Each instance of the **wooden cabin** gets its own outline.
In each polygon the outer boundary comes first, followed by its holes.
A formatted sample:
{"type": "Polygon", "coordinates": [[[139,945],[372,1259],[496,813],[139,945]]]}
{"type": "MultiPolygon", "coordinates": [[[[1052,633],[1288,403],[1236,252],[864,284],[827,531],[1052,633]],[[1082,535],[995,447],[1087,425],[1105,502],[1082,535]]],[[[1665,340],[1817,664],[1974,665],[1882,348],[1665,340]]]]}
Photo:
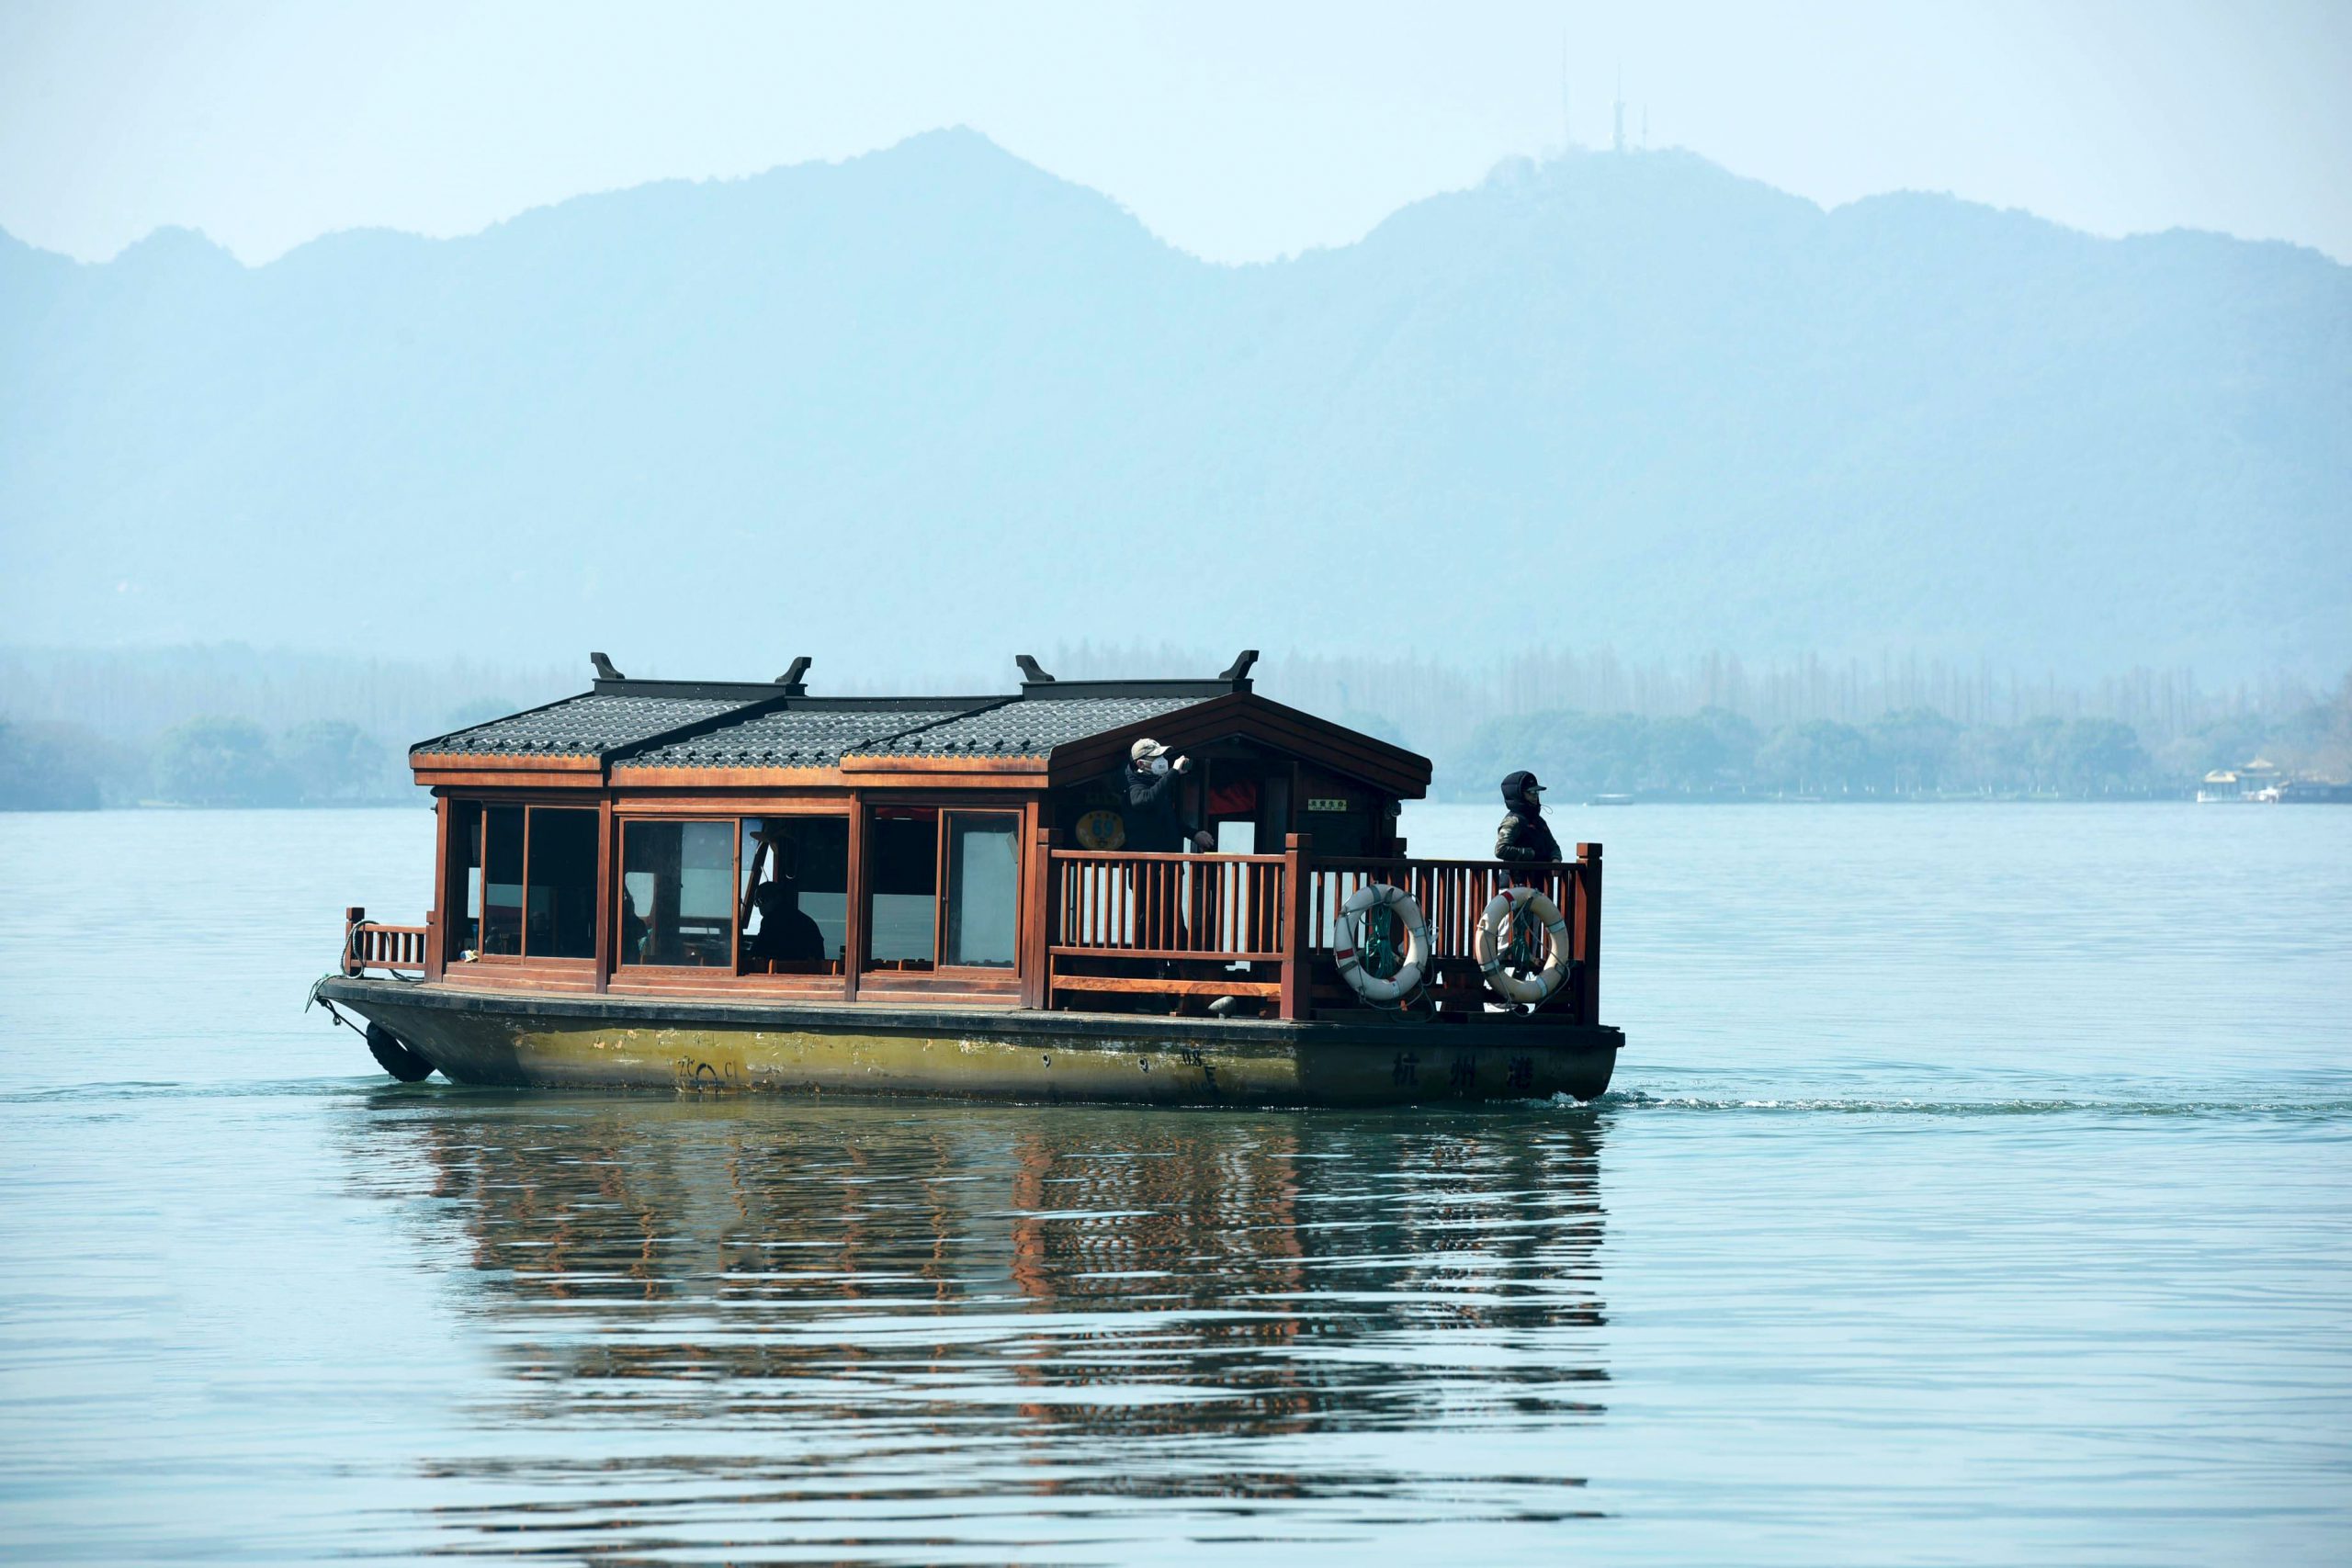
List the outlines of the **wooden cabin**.
{"type": "Polygon", "coordinates": [[[423,927],[383,927],[351,910],[344,971],[417,970],[435,987],[906,1008],[1187,1012],[1298,1021],[1372,1010],[1339,979],[1332,949],[1341,902],[1368,881],[1405,887],[1424,912],[1435,961],[1414,1016],[1473,1024],[1508,1012],[1481,984],[1471,937],[1488,899],[1507,882],[1539,884],[1566,917],[1572,938],[1570,981],[1541,1007],[1565,1022],[1597,1023],[1600,847],[1579,845],[1577,861],[1539,867],[1410,858],[1397,828],[1400,803],[1425,795],[1431,763],[1409,750],[1258,695],[1249,673],[1254,652],[1213,679],[1059,681],[1035,668],[1012,694],[880,697],[812,694],[802,660],[775,683],[597,679],[589,692],[422,742],[410,751],[415,780],[434,792],[438,825],[433,911],[423,927]],[[1147,736],[1187,759],[1181,817],[1212,835],[1215,852],[1136,842],[1123,777],[1133,743],[1147,736]]]}

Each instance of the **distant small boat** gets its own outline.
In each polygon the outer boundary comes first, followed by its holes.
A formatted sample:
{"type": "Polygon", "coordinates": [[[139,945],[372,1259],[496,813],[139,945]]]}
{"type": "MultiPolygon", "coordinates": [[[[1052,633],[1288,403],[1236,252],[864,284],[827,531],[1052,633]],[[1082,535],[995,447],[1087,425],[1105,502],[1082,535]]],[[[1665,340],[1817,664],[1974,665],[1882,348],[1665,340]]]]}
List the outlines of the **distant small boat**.
{"type": "Polygon", "coordinates": [[[2200,804],[2280,803],[2287,781],[2281,770],[2266,759],[2258,757],[2236,769],[2218,769],[2208,773],[2200,782],[2195,799],[2200,804]]]}
{"type": "Polygon", "coordinates": [[[1596,807],[1629,806],[1636,803],[1635,795],[1629,793],[1613,793],[1595,795],[1588,798],[1587,805],[1596,807]]]}

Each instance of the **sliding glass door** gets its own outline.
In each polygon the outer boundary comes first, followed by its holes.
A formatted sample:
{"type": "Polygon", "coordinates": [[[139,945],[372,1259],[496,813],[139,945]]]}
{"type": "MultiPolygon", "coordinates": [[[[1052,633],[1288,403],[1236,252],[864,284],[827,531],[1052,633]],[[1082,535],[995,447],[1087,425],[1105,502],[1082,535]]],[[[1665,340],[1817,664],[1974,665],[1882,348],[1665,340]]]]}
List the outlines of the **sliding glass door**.
{"type": "Polygon", "coordinates": [[[1016,964],[1019,924],[1018,883],[1018,841],[1021,818],[1017,814],[952,811],[945,814],[944,855],[946,870],[940,961],[943,965],[1012,969],[1016,964]]]}
{"type": "Polygon", "coordinates": [[[896,805],[870,809],[865,826],[867,969],[871,971],[993,970],[1008,975],[1017,967],[1020,923],[1020,834],[1023,817],[1017,812],[896,805]]]}

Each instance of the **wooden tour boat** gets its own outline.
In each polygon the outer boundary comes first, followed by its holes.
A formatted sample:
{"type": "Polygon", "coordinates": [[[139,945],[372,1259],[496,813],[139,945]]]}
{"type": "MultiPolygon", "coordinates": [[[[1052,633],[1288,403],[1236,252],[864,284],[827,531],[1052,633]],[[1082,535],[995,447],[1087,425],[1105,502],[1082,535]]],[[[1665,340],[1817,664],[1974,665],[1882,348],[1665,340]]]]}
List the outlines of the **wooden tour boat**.
{"type": "Polygon", "coordinates": [[[1536,864],[1409,858],[1397,830],[1398,802],[1425,795],[1431,765],[1420,755],[1256,695],[1249,652],[1212,680],[1056,681],[1024,655],[1016,694],[959,697],[814,697],[801,660],[774,683],[627,680],[600,654],[590,692],[417,744],[409,760],[437,802],[435,903],[422,926],[383,925],[348,908],[342,962],[312,995],[362,1018],[376,1057],[398,1077],[491,1085],[646,1087],[1190,1103],[1345,1104],[1599,1096],[1607,1087],[1623,1034],[1598,1021],[1602,846],[1578,844],[1576,861],[1536,864]],[[1125,769],[1147,737],[1176,760],[1173,816],[1215,849],[1138,846],[1168,823],[1129,802],[1125,769]]]}

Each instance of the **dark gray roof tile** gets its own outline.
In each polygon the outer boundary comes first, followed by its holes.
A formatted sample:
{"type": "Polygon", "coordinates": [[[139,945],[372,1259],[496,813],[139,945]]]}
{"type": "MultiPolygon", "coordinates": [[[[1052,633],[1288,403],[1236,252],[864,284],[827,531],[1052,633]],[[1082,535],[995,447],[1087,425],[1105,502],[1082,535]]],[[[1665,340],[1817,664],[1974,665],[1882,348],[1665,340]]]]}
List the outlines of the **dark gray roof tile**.
{"type": "Polygon", "coordinates": [[[845,756],[926,758],[1042,758],[1059,747],[1196,705],[1211,697],[1202,692],[1076,691],[1065,695],[1034,686],[1020,695],[998,698],[794,699],[786,706],[762,707],[772,699],[760,687],[731,692],[678,684],[666,694],[599,690],[418,744],[412,753],[608,758],[615,768],[833,768],[845,756]]]}
{"type": "Polygon", "coordinates": [[[1205,699],[1198,695],[1049,697],[1035,694],[972,713],[948,716],[922,728],[910,728],[851,748],[859,755],[893,757],[999,756],[1042,757],[1060,746],[1197,705],[1205,699]]]}
{"type": "Polygon", "coordinates": [[[745,706],[752,699],[707,698],[588,694],[467,728],[411,748],[413,753],[598,756],[616,749],[745,706]]]}
{"type": "Polygon", "coordinates": [[[616,761],[616,771],[643,767],[777,768],[836,766],[844,751],[861,749],[861,744],[902,730],[954,719],[965,711],[963,707],[863,709],[828,705],[820,708],[795,708],[755,715],[695,736],[654,747],[616,761]]]}

